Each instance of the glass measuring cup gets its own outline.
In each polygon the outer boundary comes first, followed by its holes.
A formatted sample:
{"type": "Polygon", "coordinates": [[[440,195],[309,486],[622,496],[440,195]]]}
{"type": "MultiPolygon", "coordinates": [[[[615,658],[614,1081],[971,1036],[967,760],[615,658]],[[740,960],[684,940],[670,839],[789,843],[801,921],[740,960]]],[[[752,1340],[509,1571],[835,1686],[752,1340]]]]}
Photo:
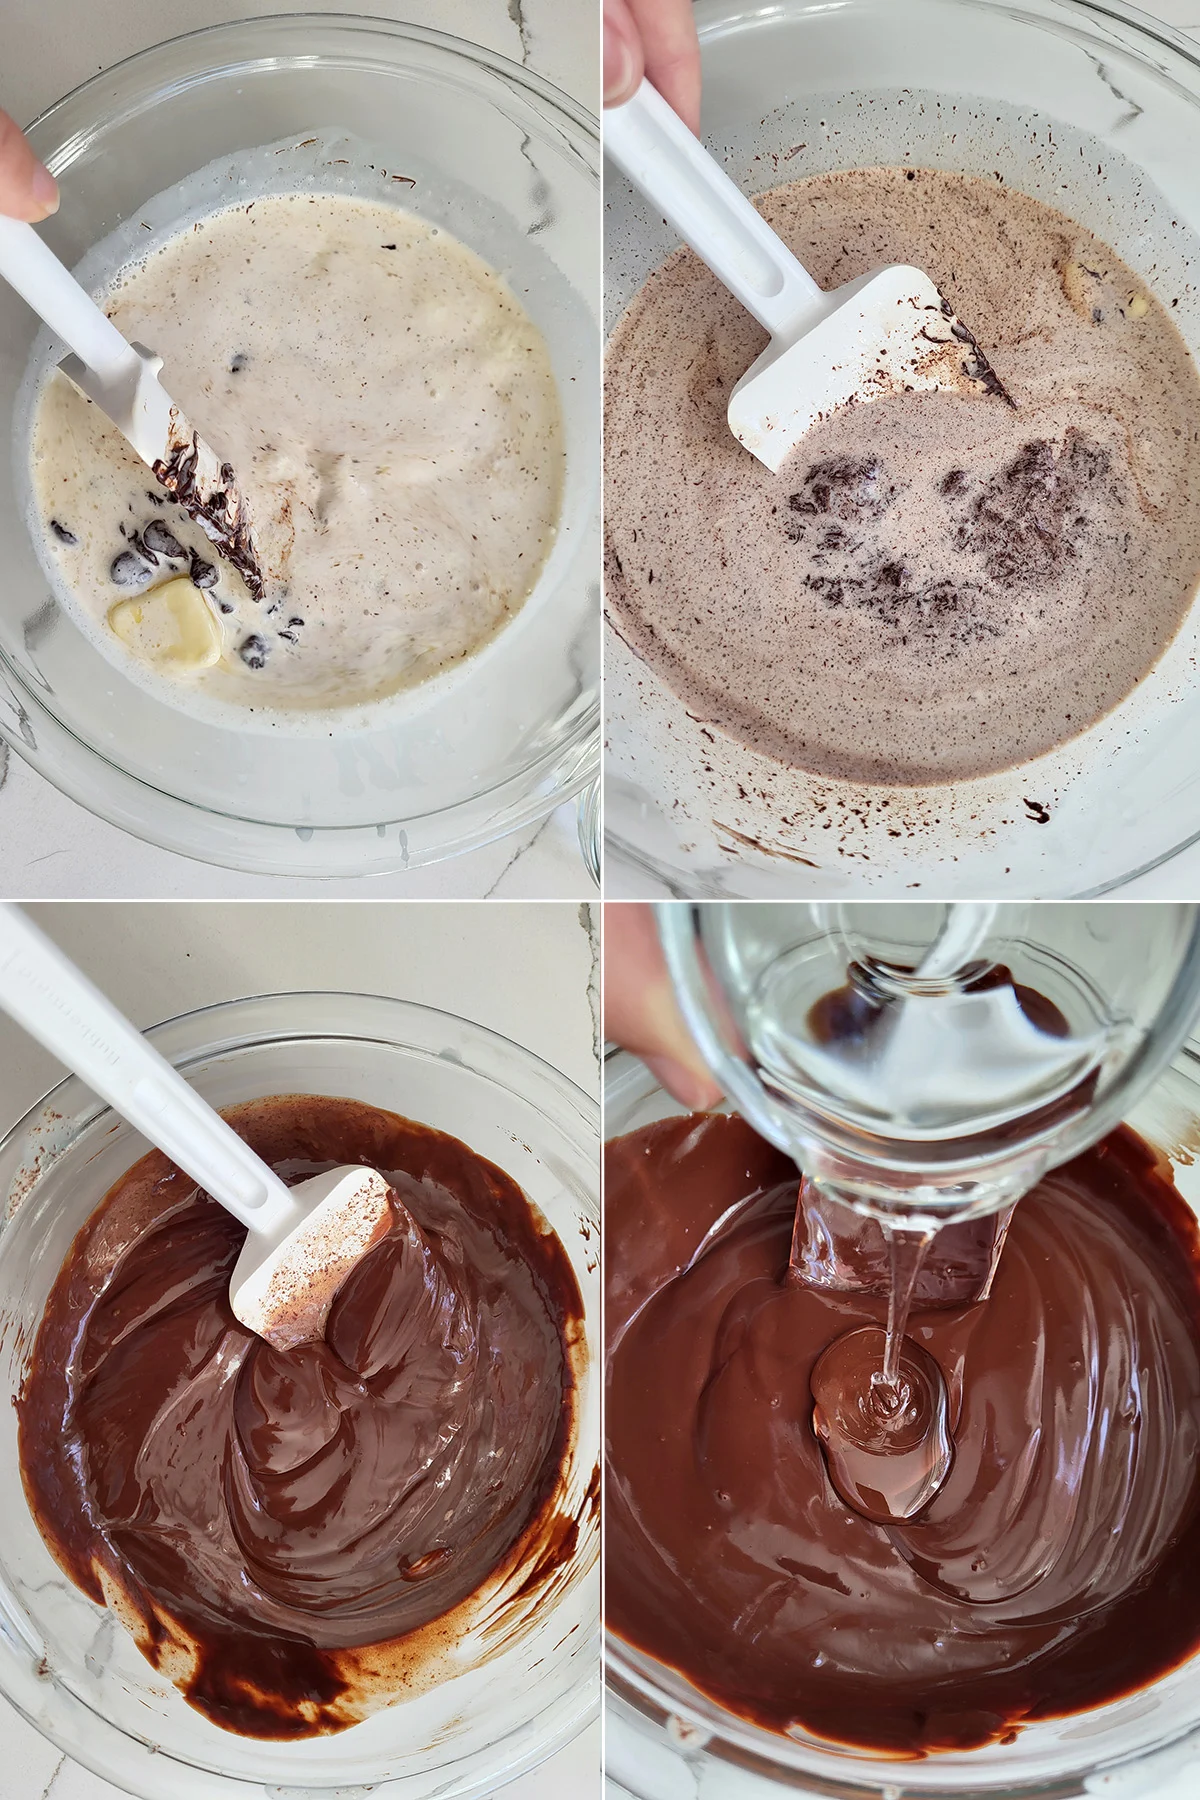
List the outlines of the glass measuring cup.
{"type": "Polygon", "coordinates": [[[666,959],[687,1024],[726,1092],[755,1127],[803,1168],[789,1278],[847,1292],[888,1294],[887,1326],[848,1331],[831,1344],[812,1375],[813,1420],[834,1486],[854,1509],[883,1522],[914,1517],[937,1491],[954,1459],[946,1386],[939,1367],[904,1335],[911,1306],[963,1305],[987,1297],[1014,1203],[1051,1167],[1079,1152],[1116,1124],[1180,1045],[1200,1003],[1199,919],[1195,907],[800,904],[659,908],[666,959]]]}

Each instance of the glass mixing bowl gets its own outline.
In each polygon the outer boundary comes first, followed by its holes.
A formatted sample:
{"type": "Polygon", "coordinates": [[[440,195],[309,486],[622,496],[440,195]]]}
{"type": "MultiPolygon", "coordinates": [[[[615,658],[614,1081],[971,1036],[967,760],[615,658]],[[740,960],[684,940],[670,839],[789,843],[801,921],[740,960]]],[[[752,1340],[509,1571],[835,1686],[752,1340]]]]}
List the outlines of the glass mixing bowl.
{"type": "MultiPolygon", "coordinates": [[[[167,1022],[147,1035],[211,1103],[221,1106],[277,1093],[304,1092],[357,1097],[457,1135],[516,1179],[556,1230],[571,1260],[584,1299],[588,1357],[565,1503],[581,1520],[579,1541],[562,1577],[530,1597],[523,1638],[511,1634],[494,1657],[339,1734],[287,1743],[258,1742],[222,1731],[197,1712],[152,1668],[111,1613],[94,1605],[59,1571],[29,1514],[20,1477],[14,1408],[0,1406],[0,1689],[39,1730],[94,1772],[149,1800],[386,1800],[480,1800],[569,1741],[594,1714],[598,1701],[599,1521],[588,1495],[599,1455],[598,1108],[563,1076],[507,1039],[455,1016],[389,998],[319,993],[277,995],[222,1004],[167,1022]]],[[[48,1292],[75,1233],[114,1180],[146,1149],[145,1141],[72,1076],[0,1141],[0,1375],[6,1396],[18,1390],[48,1292]]]]}
{"type": "MultiPolygon", "coordinates": [[[[844,167],[905,164],[985,174],[1054,205],[1110,243],[1166,305],[1193,353],[1200,338],[1200,46],[1117,0],[751,0],[696,0],[704,57],[705,141],[745,192],[754,194],[801,176],[844,167]]],[[[811,778],[747,750],[695,716],[612,630],[606,641],[606,826],[622,893],[730,898],[935,893],[940,897],[1069,897],[1100,893],[1161,862],[1200,836],[1200,694],[1193,661],[1200,646],[1200,610],[1195,605],[1171,648],[1123,705],[1071,744],[1001,776],[923,790],[867,788],[811,778]]],[[[606,302],[610,326],[678,240],[616,174],[606,184],[606,302]]]]}
{"type": "MultiPolygon", "coordinates": [[[[606,1636],[606,1767],[618,1789],[642,1800],[767,1800],[779,1794],[837,1796],[841,1800],[1013,1800],[1067,1800],[1084,1794],[1134,1800],[1158,1796],[1183,1769],[1200,1782],[1200,1654],[1142,1691],[1090,1711],[1024,1726],[1011,1743],[902,1763],[796,1735],[784,1737],[740,1720],[668,1668],[608,1632],[606,1636]]],[[[1177,1187],[1200,1215],[1200,1039],[1192,1038],[1153,1087],[1127,1115],[1129,1124],[1170,1159],[1177,1187]]],[[[608,1059],[605,1087],[605,1134],[614,1137],[682,1111],[638,1059],[619,1051],[608,1059]]]]}
{"type": "Polygon", "coordinates": [[[375,713],[368,728],[334,731],[326,721],[298,736],[209,725],[150,695],[99,654],[53,598],[24,525],[18,395],[38,325],[27,307],[0,283],[0,417],[14,423],[0,478],[0,734],[41,773],[91,810],[151,842],[206,860],[249,871],[325,876],[383,873],[435,861],[481,845],[536,820],[585,786],[598,767],[599,145],[595,118],[538,77],[489,51],[430,30],[373,19],[298,14],[210,28],[157,46],[95,77],[37,119],[28,135],[61,184],[62,206],[41,232],[70,267],[156,195],[216,160],[317,132],[351,135],[382,166],[416,179],[394,190],[399,204],[452,232],[508,278],[548,340],[566,424],[567,477],[558,537],[538,585],[516,618],[474,657],[375,713]]]}

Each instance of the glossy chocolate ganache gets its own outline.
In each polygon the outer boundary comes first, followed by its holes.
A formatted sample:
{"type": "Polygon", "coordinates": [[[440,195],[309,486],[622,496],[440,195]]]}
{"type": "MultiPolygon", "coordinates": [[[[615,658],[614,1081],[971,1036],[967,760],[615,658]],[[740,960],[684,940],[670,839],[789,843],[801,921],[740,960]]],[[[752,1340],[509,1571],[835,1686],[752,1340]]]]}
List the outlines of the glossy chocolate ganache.
{"type": "Polygon", "coordinates": [[[811,1370],[823,1350],[850,1327],[884,1318],[885,1300],[820,1290],[787,1276],[798,1181],[796,1167],[737,1118],[697,1116],[663,1120],[609,1145],[606,1186],[608,1333],[607,1615],[610,1629],[752,1722],[905,1757],[1011,1739],[1025,1722],[1083,1711],[1147,1685],[1200,1647],[1200,1247],[1196,1223],[1155,1152],[1125,1128],[1048,1177],[1017,1206],[987,1301],[942,1307],[936,1254],[920,1278],[908,1337],[939,1363],[949,1388],[954,1464],[936,1497],[906,1524],[876,1525],[849,1508],[831,1486],[812,1424],[811,1370]],[[739,1202],[742,1208],[696,1257],[712,1223],[739,1202]]]}
{"type": "Polygon", "coordinates": [[[474,1619],[485,1594],[492,1648],[572,1553],[579,1526],[561,1507],[583,1336],[581,1296],[566,1251],[509,1176],[448,1135],[352,1100],[296,1095],[255,1102],[225,1114],[239,1132],[289,1183],[349,1161],[380,1168],[392,1185],[393,1228],[341,1286],[322,1340],[281,1354],[235,1321],[227,1290],[245,1230],[161,1153],[146,1155],[116,1184],[79,1232],[48,1300],[18,1407],[22,1469],[32,1513],[58,1562],[90,1598],[113,1605],[144,1651],[214,1723],[250,1736],[281,1739],[339,1730],[399,1694],[418,1692],[474,1619]]]}

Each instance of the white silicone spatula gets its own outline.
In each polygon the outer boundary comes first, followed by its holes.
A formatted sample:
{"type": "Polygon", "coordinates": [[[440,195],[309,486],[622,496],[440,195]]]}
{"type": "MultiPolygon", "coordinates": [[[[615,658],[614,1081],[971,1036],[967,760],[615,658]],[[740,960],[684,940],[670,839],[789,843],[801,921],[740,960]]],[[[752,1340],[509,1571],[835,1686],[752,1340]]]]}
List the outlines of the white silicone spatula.
{"type": "Polygon", "coordinates": [[[362,1166],[343,1166],[288,1187],[84,975],[14,905],[0,905],[0,1006],[243,1224],[248,1234],[231,1279],[230,1304],[238,1320],[280,1349],[321,1337],[335,1292],[354,1265],[390,1228],[389,1186],[380,1173],[362,1166]]]}
{"type": "Polygon", "coordinates": [[[253,541],[247,508],[231,464],[222,460],[197,432],[158,380],[163,360],[145,347],[127,342],[98,305],[78,283],[29,224],[0,215],[0,274],[73,352],[58,367],[115,424],[161,484],[200,526],[222,555],[234,565],[254,598],[262,599],[263,581],[253,541]]]}
{"type": "Polygon", "coordinates": [[[729,427],[741,444],[775,473],[810,428],[837,409],[905,391],[947,390],[966,397],[991,397],[1013,404],[973,337],[927,275],[912,266],[892,265],[826,294],[651,84],[644,81],[631,100],[604,113],[605,152],[771,335],[771,342],[733,389],[728,408],[729,427]]]}

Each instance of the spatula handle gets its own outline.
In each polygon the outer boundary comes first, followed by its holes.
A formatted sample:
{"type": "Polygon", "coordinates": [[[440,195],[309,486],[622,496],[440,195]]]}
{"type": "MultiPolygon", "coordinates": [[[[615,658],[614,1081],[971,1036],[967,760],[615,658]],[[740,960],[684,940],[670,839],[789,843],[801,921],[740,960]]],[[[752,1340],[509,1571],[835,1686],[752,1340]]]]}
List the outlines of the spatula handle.
{"type": "Polygon", "coordinates": [[[17,906],[0,904],[0,1007],[253,1232],[271,1234],[295,1208],[288,1187],[17,906]]]}
{"type": "Polygon", "coordinates": [[[604,113],[604,151],[610,158],[773,337],[797,334],[822,314],[826,302],[821,289],[732,180],[651,84],[644,80],[631,100],[604,113]]]}
{"type": "Polygon", "coordinates": [[[106,382],[114,381],[137,373],[138,356],[103,312],[29,224],[0,215],[0,274],[84,363],[106,382]]]}

